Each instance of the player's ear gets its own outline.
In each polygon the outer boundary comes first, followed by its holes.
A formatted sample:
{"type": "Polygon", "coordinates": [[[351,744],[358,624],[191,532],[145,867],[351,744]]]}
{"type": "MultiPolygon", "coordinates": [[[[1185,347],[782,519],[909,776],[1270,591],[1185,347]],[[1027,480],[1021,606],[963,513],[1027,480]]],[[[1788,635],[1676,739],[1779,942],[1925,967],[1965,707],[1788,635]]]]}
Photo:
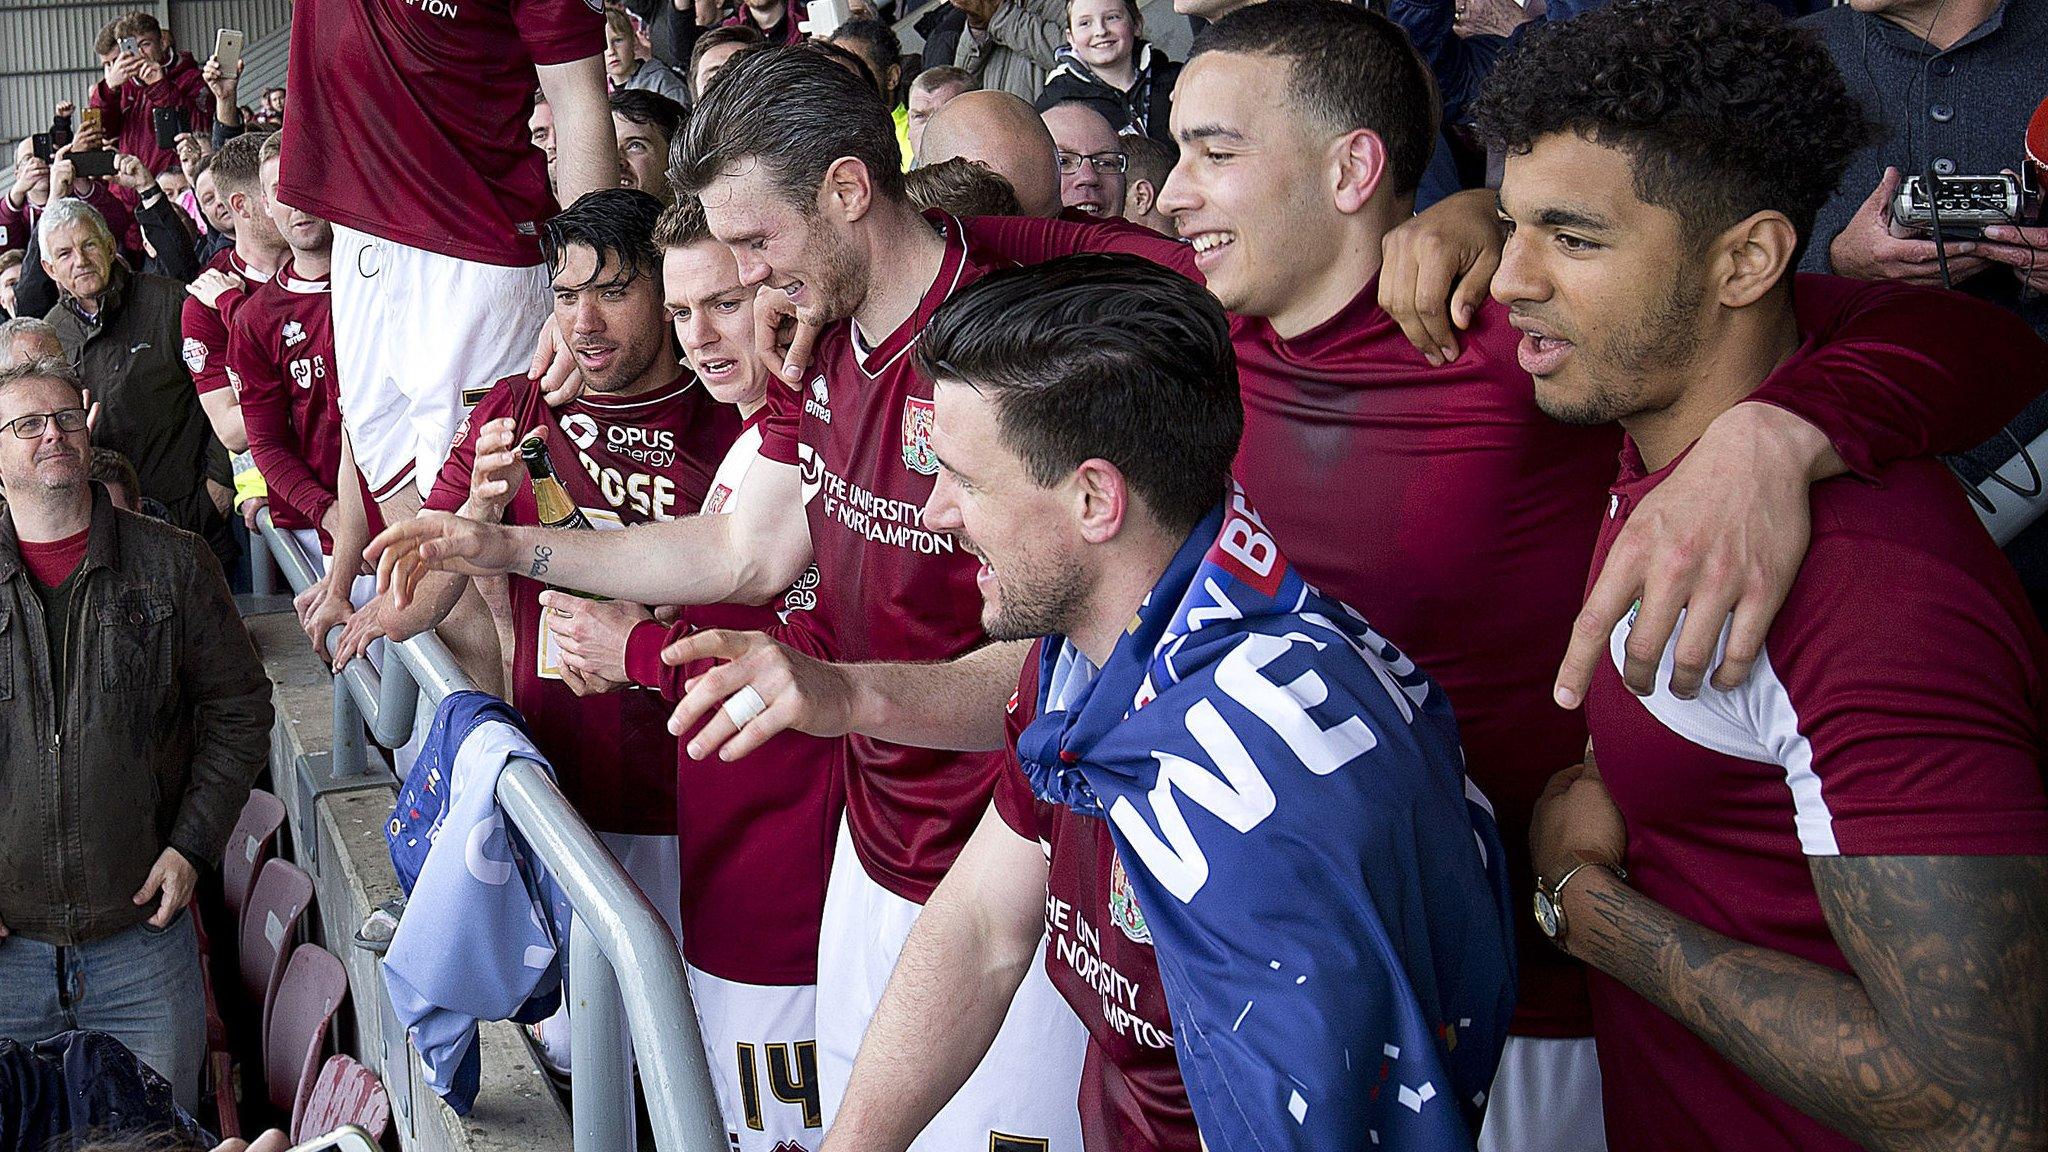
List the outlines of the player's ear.
{"type": "Polygon", "coordinates": [[[1788,274],[1797,242],[1797,230],[1783,213],[1765,209],[1730,227],[1710,251],[1719,251],[1722,267],[1716,276],[1719,300],[1724,306],[1734,308],[1747,306],[1766,294],[1788,274]]]}
{"type": "Polygon", "coordinates": [[[866,215],[872,203],[872,181],[865,162],[852,157],[839,157],[827,170],[822,191],[826,210],[848,223],[856,222],[866,215]]]}
{"type": "Polygon", "coordinates": [[[1133,214],[1141,217],[1151,212],[1156,204],[1157,193],[1150,180],[1137,180],[1130,184],[1127,196],[1128,206],[1133,214]]]}
{"type": "Polygon", "coordinates": [[[1090,544],[1105,543],[1115,538],[1121,530],[1127,510],[1128,490],[1124,476],[1114,464],[1099,458],[1091,458],[1078,465],[1073,476],[1075,514],[1083,537],[1090,544]]]}
{"type": "Polygon", "coordinates": [[[1368,129],[1360,129],[1344,134],[1332,147],[1332,192],[1335,206],[1340,213],[1350,215],[1361,211],[1371,199],[1386,174],[1388,156],[1385,143],[1378,133],[1368,129]]]}

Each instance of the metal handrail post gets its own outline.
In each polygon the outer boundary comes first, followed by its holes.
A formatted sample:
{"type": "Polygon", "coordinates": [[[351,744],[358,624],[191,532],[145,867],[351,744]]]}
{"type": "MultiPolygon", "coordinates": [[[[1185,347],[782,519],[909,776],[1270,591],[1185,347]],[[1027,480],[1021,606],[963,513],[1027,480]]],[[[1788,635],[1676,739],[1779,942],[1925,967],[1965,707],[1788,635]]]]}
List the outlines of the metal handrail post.
{"type": "Polygon", "coordinates": [[[277,570],[267,542],[260,530],[249,533],[250,551],[249,562],[252,593],[258,596],[275,595],[277,570]]]}
{"type": "Polygon", "coordinates": [[[571,1048],[575,1078],[571,1104],[575,1152],[635,1152],[637,1140],[628,1052],[623,1040],[624,1027],[619,978],[581,914],[572,914],[566,995],[570,1006],[571,1048]]]}
{"type": "Polygon", "coordinates": [[[330,754],[330,770],[335,777],[353,777],[367,774],[370,768],[365,737],[365,723],[352,692],[342,678],[336,677],[332,682],[333,708],[333,724],[330,754]]]}
{"type": "Polygon", "coordinates": [[[672,933],[616,861],[571,807],[541,765],[515,757],[500,775],[497,794],[501,807],[583,917],[587,930],[621,978],[617,984],[639,1065],[642,1086],[659,1152],[723,1152],[728,1146],[680,953],[672,933]]]}

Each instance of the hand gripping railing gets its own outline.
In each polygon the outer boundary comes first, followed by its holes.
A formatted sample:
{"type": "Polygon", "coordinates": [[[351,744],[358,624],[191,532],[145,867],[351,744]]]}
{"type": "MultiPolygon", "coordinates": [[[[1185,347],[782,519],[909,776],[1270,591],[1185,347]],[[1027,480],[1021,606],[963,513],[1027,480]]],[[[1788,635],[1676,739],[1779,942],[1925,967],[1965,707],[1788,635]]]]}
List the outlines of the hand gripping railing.
{"type": "MultiPolygon", "coordinates": [[[[630,1035],[659,1152],[723,1152],[728,1148],[679,951],[664,922],[538,763],[518,757],[502,772],[496,794],[503,812],[558,883],[572,906],[568,975],[575,1077],[571,1116],[576,1152],[625,1152],[636,1143],[631,1071],[621,1036],[620,1008],[630,1035]]],[[[369,772],[364,727],[384,748],[400,748],[411,736],[421,695],[435,708],[449,694],[472,687],[445,646],[430,632],[402,642],[385,641],[382,673],[367,659],[355,658],[334,679],[334,769],[337,776],[369,772]]],[[[258,513],[259,532],[295,595],[320,577],[297,539],[274,526],[266,509],[258,513]]],[[[339,625],[325,638],[330,650],[341,634],[339,625]]]]}

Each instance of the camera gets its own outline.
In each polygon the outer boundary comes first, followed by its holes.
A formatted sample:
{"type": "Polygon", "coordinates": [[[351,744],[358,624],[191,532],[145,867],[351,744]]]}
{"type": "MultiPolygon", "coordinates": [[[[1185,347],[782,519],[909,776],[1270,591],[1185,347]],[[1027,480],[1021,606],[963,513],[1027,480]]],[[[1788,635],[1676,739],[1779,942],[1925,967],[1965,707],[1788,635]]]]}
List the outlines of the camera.
{"type": "Polygon", "coordinates": [[[139,54],[139,38],[132,36],[119,38],[118,45],[119,52],[132,55],[139,54]]]}
{"type": "Polygon", "coordinates": [[[1930,235],[1938,224],[1943,238],[1968,239],[1980,237],[1987,226],[2026,223],[2029,216],[2029,191],[2016,176],[2004,173],[1993,175],[1934,176],[1931,196],[1925,177],[1906,176],[1892,200],[1891,220],[1902,229],[1930,235]]]}

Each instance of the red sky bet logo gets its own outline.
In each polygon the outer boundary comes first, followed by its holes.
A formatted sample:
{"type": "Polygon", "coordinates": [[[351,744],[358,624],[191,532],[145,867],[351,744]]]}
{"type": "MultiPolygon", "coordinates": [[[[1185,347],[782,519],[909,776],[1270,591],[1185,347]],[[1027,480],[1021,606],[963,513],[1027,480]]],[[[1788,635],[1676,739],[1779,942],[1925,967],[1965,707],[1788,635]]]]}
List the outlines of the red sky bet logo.
{"type": "Polygon", "coordinates": [[[935,476],[939,469],[939,460],[931,447],[930,440],[935,414],[934,401],[907,396],[904,405],[902,424],[903,458],[906,469],[922,475],[935,476]]]}
{"type": "Polygon", "coordinates": [[[1284,571],[1276,544],[1253,509],[1246,502],[1241,491],[1233,490],[1221,533],[1211,551],[1211,558],[1232,575],[1270,597],[1277,593],[1284,571]]]}

